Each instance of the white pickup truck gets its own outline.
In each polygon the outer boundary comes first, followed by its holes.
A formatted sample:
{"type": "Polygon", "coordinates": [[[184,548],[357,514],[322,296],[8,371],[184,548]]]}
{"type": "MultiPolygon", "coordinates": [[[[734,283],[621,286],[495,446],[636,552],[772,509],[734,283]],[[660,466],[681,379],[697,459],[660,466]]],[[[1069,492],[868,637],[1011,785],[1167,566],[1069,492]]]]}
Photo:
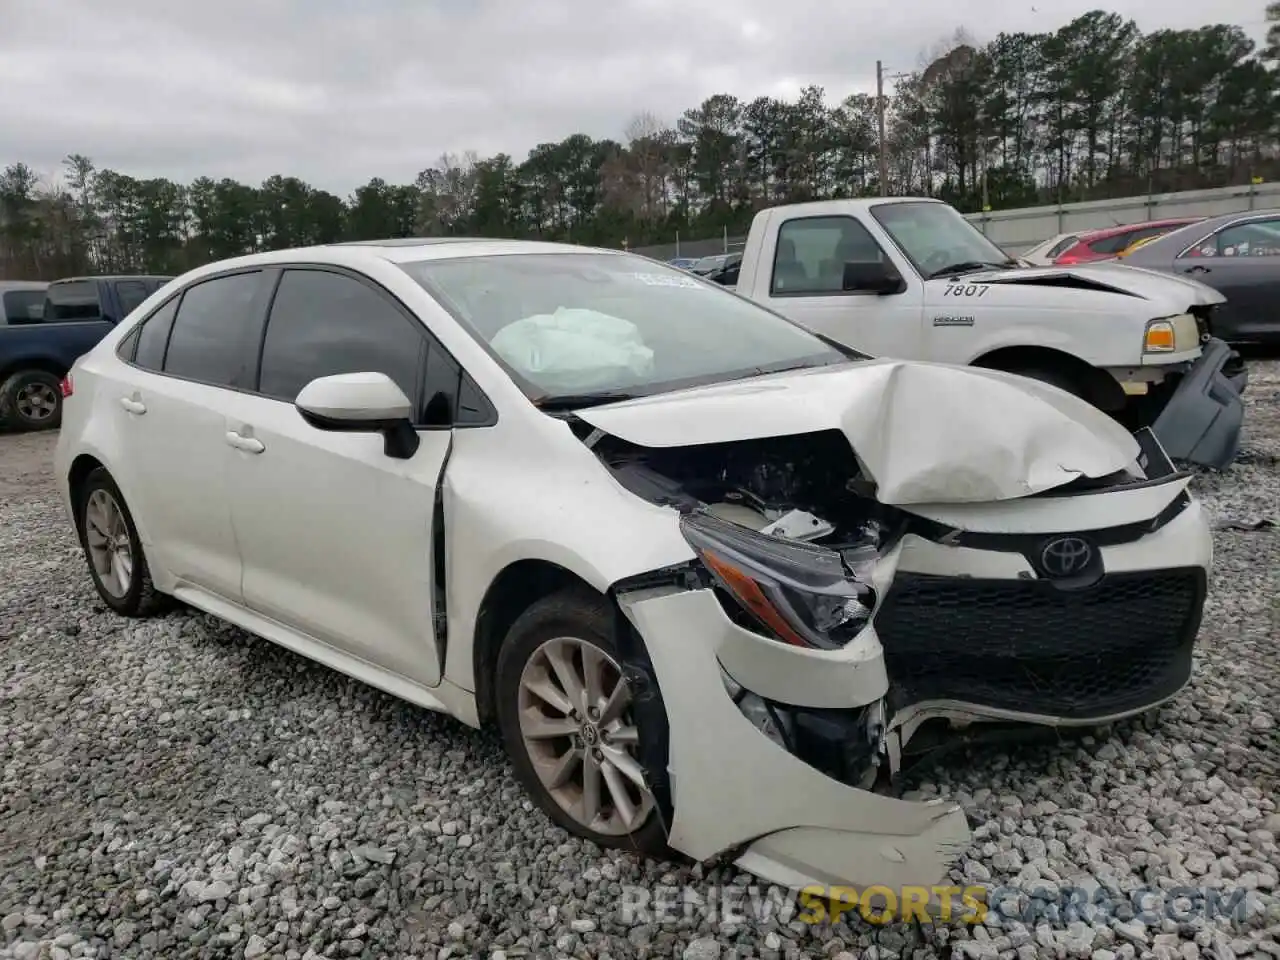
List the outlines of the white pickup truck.
{"type": "Polygon", "coordinates": [[[764,209],[755,216],[744,251],[736,291],[813,331],[868,355],[979,366],[1019,373],[1056,385],[1123,419],[1150,423],[1172,457],[1220,468],[1237,454],[1247,372],[1236,353],[1211,335],[1212,309],[1226,299],[1218,292],[1195,281],[1111,263],[1070,267],[1025,267],[1005,253],[948,204],[931,199],[887,198],[825,201],[764,209]]]}

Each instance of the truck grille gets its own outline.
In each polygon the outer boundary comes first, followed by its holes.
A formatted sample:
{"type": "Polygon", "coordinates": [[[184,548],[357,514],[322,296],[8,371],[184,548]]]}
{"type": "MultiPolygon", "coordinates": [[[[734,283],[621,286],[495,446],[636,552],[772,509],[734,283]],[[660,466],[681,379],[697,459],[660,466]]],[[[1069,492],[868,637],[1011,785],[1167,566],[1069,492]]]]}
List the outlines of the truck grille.
{"type": "Polygon", "coordinates": [[[932,700],[954,700],[988,707],[1074,719],[1085,719],[1138,709],[1173,693],[1187,680],[1205,596],[1204,572],[1195,568],[1108,575],[1090,588],[1066,592],[1047,580],[979,580],[900,573],[874,619],[884,649],[894,708],[932,700]]]}

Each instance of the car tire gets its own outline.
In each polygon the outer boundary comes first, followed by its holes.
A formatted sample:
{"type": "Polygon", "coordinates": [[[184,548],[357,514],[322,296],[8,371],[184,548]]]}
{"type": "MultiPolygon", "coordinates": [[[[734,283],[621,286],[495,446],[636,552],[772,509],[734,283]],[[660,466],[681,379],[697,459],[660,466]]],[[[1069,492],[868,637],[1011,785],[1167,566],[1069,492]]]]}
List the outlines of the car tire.
{"type": "Polygon", "coordinates": [[[570,590],[550,595],[532,605],[512,624],[498,656],[495,681],[496,711],[501,735],[518,780],[543,811],[564,830],[604,847],[625,849],[661,859],[671,857],[662,811],[651,790],[634,782],[641,774],[636,749],[650,737],[667,733],[637,727],[631,708],[599,710],[572,700],[574,692],[585,692],[587,676],[595,676],[596,704],[611,702],[607,695],[618,691],[622,703],[630,687],[622,677],[620,656],[614,634],[614,613],[606,599],[585,590],[570,590]],[[595,781],[597,803],[592,806],[588,778],[595,781]]]}
{"type": "Polygon", "coordinates": [[[12,374],[0,384],[0,426],[29,431],[59,428],[62,416],[62,396],[59,378],[45,370],[27,369],[12,374]]]}
{"type": "Polygon", "coordinates": [[[75,518],[80,540],[94,585],[103,602],[114,611],[128,617],[143,618],[162,611],[168,606],[168,597],[155,588],[135,524],[119,488],[104,467],[94,468],[75,490],[74,500],[75,518]]]}

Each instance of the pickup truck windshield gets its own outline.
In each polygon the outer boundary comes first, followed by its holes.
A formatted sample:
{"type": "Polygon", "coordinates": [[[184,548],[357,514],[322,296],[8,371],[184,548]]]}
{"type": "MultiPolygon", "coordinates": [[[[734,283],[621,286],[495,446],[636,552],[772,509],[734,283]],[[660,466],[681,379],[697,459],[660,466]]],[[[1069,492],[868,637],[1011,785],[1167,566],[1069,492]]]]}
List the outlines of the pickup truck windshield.
{"type": "Polygon", "coordinates": [[[559,398],[580,406],[779,371],[847,362],[851,356],[771,311],[664,264],[632,255],[552,253],[437,259],[399,264],[507,366],[524,392],[541,405],[552,407],[559,398]]]}
{"type": "Polygon", "coordinates": [[[925,202],[882,203],[871,207],[872,215],[898,245],[924,278],[960,271],[1015,266],[1015,262],[952,207],[941,203],[925,202]]]}

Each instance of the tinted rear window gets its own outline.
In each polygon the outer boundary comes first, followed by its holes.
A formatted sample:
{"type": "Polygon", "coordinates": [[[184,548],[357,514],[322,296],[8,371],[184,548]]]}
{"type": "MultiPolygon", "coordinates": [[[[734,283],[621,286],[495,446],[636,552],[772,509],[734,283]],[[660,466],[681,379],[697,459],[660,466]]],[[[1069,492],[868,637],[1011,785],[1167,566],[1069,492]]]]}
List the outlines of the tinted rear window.
{"type": "Polygon", "coordinates": [[[53,322],[66,321],[83,321],[100,319],[102,315],[97,282],[92,281],[76,281],[49,285],[47,292],[44,320],[53,322]]]}
{"type": "Polygon", "coordinates": [[[0,298],[0,323],[17,324],[40,322],[44,311],[45,290],[16,290],[5,292],[0,298]]]}

